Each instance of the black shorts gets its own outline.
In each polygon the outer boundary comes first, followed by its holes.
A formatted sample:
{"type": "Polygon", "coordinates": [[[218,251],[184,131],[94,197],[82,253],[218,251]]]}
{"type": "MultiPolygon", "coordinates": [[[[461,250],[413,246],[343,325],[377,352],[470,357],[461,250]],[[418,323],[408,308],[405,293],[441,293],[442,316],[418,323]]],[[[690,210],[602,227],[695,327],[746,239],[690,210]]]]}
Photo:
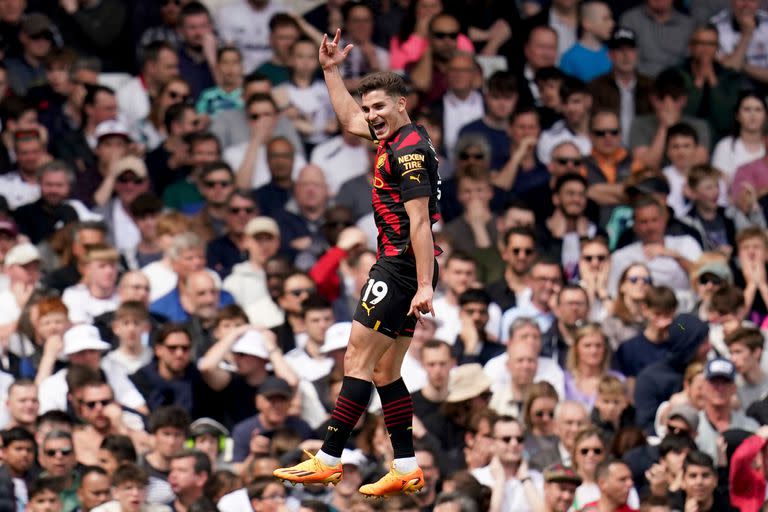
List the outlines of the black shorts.
{"type": "MultiPolygon", "coordinates": [[[[378,259],[369,272],[369,279],[361,289],[360,298],[353,318],[360,323],[393,339],[399,336],[412,337],[417,319],[413,316],[407,316],[413,298],[418,288],[415,261],[411,255],[382,257],[378,259]]],[[[438,265],[436,259],[434,264],[433,289],[436,285],[438,278],[438,265]]]]}

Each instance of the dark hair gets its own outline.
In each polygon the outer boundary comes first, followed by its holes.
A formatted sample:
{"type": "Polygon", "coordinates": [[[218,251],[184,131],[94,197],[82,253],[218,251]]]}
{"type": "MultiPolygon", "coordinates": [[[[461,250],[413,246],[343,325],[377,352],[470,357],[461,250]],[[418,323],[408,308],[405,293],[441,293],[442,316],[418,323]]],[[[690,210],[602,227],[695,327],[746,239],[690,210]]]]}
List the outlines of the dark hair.
{"type": "Polygon", "coordinates": [[[596,119],[601,116],[605,116],[609,115],[614,117],[618,122],[620,128],[620,124],[621,125],[620,121],[620,117],[619,113],[615,110],[610,109],[606,108],[600,108],[592,112],[590,117],[589,124],[590,129],[592,129],[594,125],[596,119]]]}
{"type": "Polygon", "coordinates": [[[214,320],[214,328],[218,326],[222,321],[238,319],[244,320],[248,324],[249,319],[243,308],[236,304],[230,304],[219,309],[214,320]]]}
{"type": "Polygon", "coordinates": [[[217,153],[221,154],[221,143],[218,137],[214,134],[210,132],[197,132],[192,134],[188,137],[188,141],[190,152],[193,151],[194,147],[198,144],[211,141],[215,142],[217,149],[217,153]]]}
{"type": "Polygon", "coordinates": [[[731,284],[726,284],[713,292],[710,304],[710,310],[722,315],[735,313],[745,305],[743,290],[731,284]]]}
{"type": "Polygon", "coordinates": [[[136,462],[137,458],[137,455],[134,444],[130,438],[124,435],[110,434],[104,438],[100,445],[100,448],[108,452],[117,460],[118,464],[122,464],[124,462],[136,462]]]}
{"type": "Polygon", "coordinates": [[[350,14],[352,10],[358,7],[362,7],[369,11],[369,13],[375,16],[375,13],[372,7],[368,4],[360,1],[354,0],[350,0],[343,3],[341,11],[344,22],[346,23],[350,14]]]}
{"type": "Polygon", "coordinates": [[[678,70],[670,68],[661,72],[656,78],[653,84],[651,93],[658,98],[661,99],[668,96],[677,99],[687,95],[684,77],[678,70]]]}
{"type": "Polygon", "coordinates": [[[177,323],[169,323],[164,324],[157,330],[153,339],[152,345],[157,346],[163,344],[167,338],[173,334],[181,333],[186,335],[191,341],[192,337],[188,329],[185,325],[177,323]]]}
{"type": "Polygon", "coordinates": [[[554,66],[548,66],[539,69],[535,72],[534,79],[536,83],[553,80],[563,80],[567,75],[558,68],[554,66]]]}
{"type": "Polygon", "coordinates": [[[246,488],[249,500],[260,499],[267,487],[271,484],[276,483],[276,480],[271,476],[264,475],[262,476],[257,476],[248,484],[246,488]]]}
{"type": "Polygon", "coordinates": [[[30,501],[37,496],[46,492],[51,492],[57,495],[57,500],[60,499],[58,495],[63,489],[62,480],[59,478],[48,476],[42,476],[30,482],[32,483],[28,485],[27,494],[28,492],[28,500],[30,501]]]}
{"type": "Polygon", "coordinates": [[[187,110],[194,110],[194,107],[188,103],[184,102],[180,102],[172,104],[168,107],[164,115],[163,124],[167,132],[170,133],[172,125],[181,121],[184,115],[187,110]]]}
{"type": "Polygon", "coordinates": [[[139,219],[152,215],[158,214],[162,212],[164,208],[164,204],[157,196],[150,192],[146,192],[141,194],[132,201],[129,206],[129,211],[134,218],[139,219]]]}
{"type": "Polygon", "coordinates": [[[517,82],[514,74],[508,71],[497,71],[488,78],[486,85],[486,89],[489,94],[499,94],[510,95],[517,94],[518,91],[517,82]]]}
{"type": "Polygon", "coordinates": [[[607,457],[607,458],[598,464],[596,470],[595,476],[595,480],[599,480],[604,477],[609,473],[611,466],[618,464],[628,466],[623,460],[611,457],[607,457]]]}
{"type": "Polygon", "coordinates": [[[124,463],[119,466],[112,475],[112,486],[117,487],[124,483],[137,483],[144,487],[148,486],[149,482],[149,474],[144,469],[133,463],[124,463]]]}
{"type": "Polygon", "coordinates": [[[29,111],[36,111],[36,107],[29,101],[25,98],[11,96],[3,99],[0,103],[0,119],[5,130],[10,119],[15,121],[22,117],[23,114],[29,111]]]}
{"type": "Polygon", "coordinates": [[[515,226],[506,231],[503,238],[504,244],[507,245],[509,244],[510,237],[514,235],[526,237],[531,239],[533,243],[535,251],[536,240],[536,236],[535,231],[532,227],[526,226],[515,226]]]}
{"type": "Polygon", "coordinates": [[[70,393],[74,393],[79,390],[88,387],[93,387],[107,385],[106,378],[102,373],[101,369],[95,370],[89,367],[81,365],[70,365],[67,372],[66,379],[67,386],[70,393]]]}
{"type": "Polygon", "coordinates": [[[694,139],[694,144],[698,145],[699,139],[698,132],[690,125],[684,122],[679,122],[668,128],[665,143],[666,146],[668,146],[672,137],[688,137],[694,139]]]}
{"type": "Polygon", "coordinates": [[[219,48],[216,53],[216,58],[217,64],[221,60],[226,53],[235,53],[241,61],[242,59],[242,54],[239,48],[235,46],[231,45],[226,45],[219,48]]]}
{"type": "Polygon", "coordinates": [[[31,442],[33,447],[35,447],[36,443],[34,435],[26,429],[22,427],[14,427],[0,432],[0,438],[2,439],[3,447],[7,448],[11,443],[18,442],[31,442]]]}
{"type": "Polygon", "coordinates": [[[321,310],[332,309],[332,304],[327,299],[323,297],[318,294],[312,294],[302,301],[301,305],[302,311],[302,315],[305,316],[308,312],[316,310],[321,310]]]}
{"type": "Polygon", "coordinates": [[[696,444],[693,440],[690,435],[682,434],[676,434],[670,433],[664,437],[659,445],[659,452],[662,458],[671,452],[679,453],[688,450],[689,452],[697,450],[696,444]]]}
{"type": "Polygon", "coordinates": [[[704,467],[710,470],[715,475],[717,474],[715,468],[714,462],[711,456],[699,450],[693,450],[688,453],[684,461],[683,468],[685,473],[690,466],[695,466],[704,467]]]}
{"type": "Polygon", "coordinates": [[[366,76],[359,82],[357,91],[360,96],[364,95],[375,90],[382,90],[392,97],[407,96],[407,87],[405,82],[401,76],[393,72],[385,71],[378,71],[370,74],[366,76]]]}
{"type": "Polygon", "coordinates": [[[172,405],[159,408],[153,412],[149,417],[147,431],[152,434],[163,428],[174,428],[182,431],[186,434],[189,428],[190,422],[190,417],[185,409],[177,405],[172,405]]]}
{"type": "Polygon", "coordinates": [[[178,452],[171,457],[171,460],[175,460],[189,458],[193,458],[194,462],[193,469],[196,474],[205,473],[209,476],[212,472],[212,468],[209,456],[197,449],[185,449],[179,452],[178,452]]]}
{"type": "Polygon", "coordinates": [[[204,179],[208,175],[214,172],[219,171],[225,171],[234,179],[235,174],[230,165],[226,162],[222,160],[218,160],[213,162],[207,163],[201,166],[199,173],[199,179],[204,179]]]}
{"type": "Polygon", "coordinates": [[[98,85],[85,84],[86,94],[83,103],[83,118],[86,119],[87,115],[84,107],[95,105],[96,99],[100,93],[104,93],[110,95],[115,96],[115,90],[109,87],[102,85],[98,85]]]}
{"type": "Polygon", "coordinates": [[[573,172],[569,172],[558,177],[555,182],[553,189],[553,194],[558,194],[563,186],[568,183],[572,181],[576,181],[582,184],[586,190],[589,186],[587,180],[580,174],[573,172]]]}
{"type": "Polygon", "coordinates": [[[652,286],[647,291],[645,296],[642,301],[645,306],[652,310],[659,312],[671,314],[677,310],[678,305],[678,301],[673,290],[666,286],[652,286]]]}
{"type": "Polygon", "coordinates": [[[71,427],[74,426],[74,421],[65,411],[55,409],[54,410],[50,410],[38,416],[36,420],[36,426],[38,430],[43,424],[65,424],[71,427]]]}
{"type": "Polygon", "coordinates": [[[180,11],[178,17],[178,26],[182,26],[186,20],[187,17],[204,14],[211,20],[211,16],[209,10],[205,6],[205,5],[198,1],[192,1],[183,6],[180,11]]]}
{"type": "Polygon", "coordinates": [[[78,57],[77,53],[72,49],[64,47],[65,48],[53,48],[43,61],[45,68],[48,70],[52,69],[56,64],[63,66],[69,73],[78,57]]]}
{"type": "Polygon", "coordinates": [[[741,131],[741,126],[738,120],[738,111],[741,107],[743,102],[748,99],[754,99],[760,102],[766,114],[768,114],[768,106],[764,97],[753,90],[745,90],[740,93],[737,102],[734,112],[734,118],[731,132],[732,140],[731,144],[735,146],[736,140],[740,137],[741,131]]]}
{"type": "Polygon", "coordinates": [[[154,40],[143,46],[142,51],[142,67],[151,62],[156,62],[163,50],[167,50],[176,53],[174,48],[167,40],[154,40]]]}
{"type": "Polygon", "coordinates": [[[290,26],[295,27],[297,31],[302,32],[299,26],[293,17],[288,14],[283,12],[275,13],[270,19],[268,24],[270,32],[274,32],[278,28],[286,26],[290,26]]]}
{"type": "Polygon", "coordinates": [[[585,83],[577,78],[569,76],[566,76],[563,80],[560,86],[559,93],[561,101],[564,103],[572,96],[576,94],[582,94],[591,95],[591,94],[585,83]]]}
{"type": "Polygon", "coordinates": [[[756,327],[739,327],[725,336],[725,344],[729,347],[734,344],[740,343],[746,346],[748,350],[752,352],[758,349],[763,349],[765,344],[765,340],[761,331],[756,327]]]}
{"type": "Polygon", "coordinates": [[[472,303],[481,303],[487,306],[493,301],[490,296],[483,288],[469,288],[461,293],[458,298],[458,302],[460,306],[472,303]]]}
{"type": "Polygon", "coordinates": [[[95,466],[91,465],[92,466],[85,466],[80,472],[81,481],[80,482],[80,487],[82,487],[82,483],[89,474],[97,474],[103,476],[108,477],[108,472],[99,466],[95,466]]]}
{"type": "Polygon", "coordinates": [[[474,258],[467,253],[457,250],[451,253],[448,257],[445,264],[446,268],[450,262],[455,260],[457,261],[472,262],[477,268],[477,263],[474,258]]]}
{"type": "Polygon", "coordinates": [[[259,102],[269,102],[277,112],[278,109],[277,105],[274,99],[270,94],[264,93],[255,93],[246,98],[245,108],[248,109],[253,104],[259,102]]]}
{"type": "MultiPolygon", "coordinates": [[[[307,499],[300,502],[301,508],[307,508],[314,512],[330,512],[331,510],[329,506],[323,502],[319,500],[315,499],[307,499]]],[[[411,2],[411,5],[415,4],[417,2],[411,2]]]]}
{"type": "Polygon", "coordinates": [[[589,296],[587,292],[581,285],[574,283],[564,283],[557,294],[557,303],[560,304],[561,297],[565,292],[572,291],[578,292],[584,295],[587,301],[587,304],[589,304],[589,296]]]}
{"type": "Polygon", "coordinates": [[[251,83],[258,82],[266,82],[271,83],[269,77],[265,74],[261,72],[257,71],[252,71],[244,76],[243,81],[243,87],[251,83]]]}

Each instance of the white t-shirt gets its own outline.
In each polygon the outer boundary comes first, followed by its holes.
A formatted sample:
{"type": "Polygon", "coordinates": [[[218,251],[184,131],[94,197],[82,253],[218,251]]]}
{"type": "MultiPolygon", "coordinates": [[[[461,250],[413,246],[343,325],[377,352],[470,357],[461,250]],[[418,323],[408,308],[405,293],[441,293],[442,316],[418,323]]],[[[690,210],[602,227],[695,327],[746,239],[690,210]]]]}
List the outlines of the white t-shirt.
{"type": "Polygon", "coordinates": [[[752,153],[748,152],[741,139],[737,138],[734,144],[734,137],[728,136],[720,140],[716,145],[713,152],[711,162],[713,166],[723,172],[729,183],[732,181],[737,169],[741,166],[765,156],[765,147],[763,144],[759,151],[752,153]]]}
{"type": "MultiPolygon", "coordinates": [[[[522,482],[516,478],[510,478],[505,485],[501,510],[513,512],[520,512],[532,510],[532,506],[528,503],[522,482]]],[[[494,483],[491,473],[490,466],[474,469],[470,471],[480,484],[492,488],[494,483]]],[[[540,495],[543,495],[543,489],[544,483],[542,474],[537,471],[530,470],[529,475],[534,486],[540,495]]]]}
{"type": "MultiPolygon", "coordinates": [[[[675,217],[682,218],[687,215],[691,207],[691,203],[686,201],[684,189],[686,188],[687,177],[680,172],[674,166],[670,165],[663,169],[663,173],[667,179],[669,184],[670,192],[667,198],[667,203],[674,211],[675,217]]],[[[724,178],[719,181],[719,188],[718,205],[724,207],[728,206],[728,184],[724,178]]]]}
{"type": "Polygon", "coordinates": [[[119,305],[119,299],[116,292],[106,299],[100,299],[93,296],[85,285],[81,283],[65,289],[62,295],[62,300],[67,307],[69,312],[69,319],[73,324],[82,323],[92,323],[94,318],[104,313],[115,310],[119,305]]]}
{"type": "MultiPolygon", "coordinates": [[[[745,60],[748,64],[764,68],[768,67],[768,12],[759,9],[756,14],[757,23],[746,51],[745,60]]],[[[719,54],[724,57],[729,54],[733,53],[741,38],[741,34],[734,23],[730,8],[726,8],[712,17],[710,21],[717,29],[719,36],[719,54]]]]}
{"type": "Polygon", "coordinates": [[[177,274],[167,265],[161,259],[144,266],[141,270],[150,282],[150,295],[149,299],[151,303],[162,297],[171,291],[177,286],[178,280],[177,274]]]}
{"type": "Polygon", "coordinates": [[[38,184],[31,184],[22,180],[18,172],[16,171],[6,174],[0,176],[0,195],[6,198],[10,209],[13,210],[23,205],[34,202],[40,198],[40,188],[38,184]]]}
{"type": "MultiPolygon", "coordinates": [[[[9,386],[16,380],[11,374],[1,371],[0,372],[0,403],[5,404],[7,399],[9,386]]],[[[0,426],[5,426],[10,422],[11,418],[7,407],[5,406],[0,407],[0,426]]]]}
{"type": "Polygon", "coordinates": [[[366,173],[370,164],[370,157],[365,143],[355,146],[351,146],[345,143],[342,136],[336,136],[317,145],[311,153],[310,162],[318,166],[323,170],[330,193],[333,197],[337,194],[342,184],[351,179],[366,173]]]}
{"type": "Polygon", "coordinates": [[[137,357],[130,355],[117,349],[107,353],[104,357],[122,368],[126,374],[130,375],[134,373],[139,369],[149,363],[153,357],[153,350],[145,346],[137,357]]]}
{"type": "Polygon", "coordinates": [[[124,208],[120,200],[115,200],[113,206],[113,222],[112,227],[116,248],[120,251],[126,251],[133,250],[139,243],[141,239],[141,235],[139,230],[133,219],[124,208]]]}
{"type": "Polygon", "coordinates": [[[329,98],[326,86],[322,80],[316,80],[307,87],[299,87],[291,82],[284,83],[276,87],[275,93],[286,95],[289,105],[295,107],[307,120],[311,121],[313,129],[311,133],[304,135],[304,139],[308,142],[314,144],[322,142],[328,138],[325,129],[331,119],[335,119],[335,114],[329,98]]]}
{"type": "MultiPolygon", "coordinates": [[[[124,406],[134,409],[147,405],[145,400],[128,377],[123,368],[112,360],[103,357],[100,365],[113,392],[116,401],[124,406]]],[[[66,381],[67,369],[64,368],[45,379],[40,385],[38,395],[40,403],[40,414],[53,410],[66,410],[68,387],[66,381]]]]}
{"type": "Polygon", "coordinates": [[[326,376],[332,371],[334,360],[328,357],[320,359],[313,359],[303,348],[295,348],[284,355],[285,361],[288,365],[301,379],[313,382],[326,376]]]}
{"type": "Polygon", "coordinates": [[[272,57],[272,52],[269,40],[269,22],[273,15],[286,10],[280,3],[273,0],[269,1],[263,9],[256,9],[246,0],[238,0],[234,2],[223,6],[216,15],[216,24],[220,38],[227,44],[235,45],[241,52],[243,57],[243,69],[246,74],[252,71],[272,57]]]}
{"type": "MultiPolygon", "coordinates": [[[[619,280],[622,273],[631,263],[640,262],[646,264],[650,270],[652,279],[655,284],[667,286],[674,290],[686,291],[690,289],[690,281],[686,272],[677,261],[669,257],[659,257],[649,260],[645,257],[642,242],[638,241],[618,250],[612,254],[608,288],[611,295],[616,296],[619,280]]],[[[687,235],[680,236],[664,236],[664,246],[682,255],[690,261],[697,261],[702,253],[702,249],[695,239],[687,235]]]]}
{"type": "Polygon", "coordinates": [[[150,111],[150,102],[148,93],[142,82],[138,75],[127,82],[117,90],[116,95],[118,106],[119,117],[126,125],[130,130],[134,130],[136,126],[140,121],[148,116],[150,111]]]}
{"type": "Polygon", "coordinates": [[[15,322],[19,317],[21,313],[21,309],[17,303],[15,297],[9,288],[0,292],[0,325],[6,325],[15,322]]]}
{"type": "MultiPolygon", "coordinates": [[[[271,174],[268,166],[266,152],[266,146],[262,146],[258,152],[252,175],[251,188],[258,188],[270,182],[271,180],[271,174]]],[[[224,159],[236,172],[244,160],[249,141],[227,147],[222,155],[224,159]]],[[[292,173],[293,179],[297,178],[300,170],[306,165],[306,159],[299,151],[295,151],[292,173]]]]}

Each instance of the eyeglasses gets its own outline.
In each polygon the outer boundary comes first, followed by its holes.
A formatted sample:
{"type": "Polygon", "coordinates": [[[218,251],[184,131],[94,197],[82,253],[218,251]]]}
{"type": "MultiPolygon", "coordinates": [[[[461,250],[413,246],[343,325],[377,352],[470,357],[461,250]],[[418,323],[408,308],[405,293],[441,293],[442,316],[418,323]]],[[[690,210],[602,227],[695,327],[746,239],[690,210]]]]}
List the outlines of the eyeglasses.
{"type": "Polygon", "coordinates": [[[481,153],[477,153],[461,152],[458,157],[462,160],[474,159],[475,160],[483,160],[485,159],[485,155],[481,153]]]}
{"type": "Polygon", "coordinates": [[[103,408],[109,405],[113,402],[112,398],[109,399],[89,401],[80,401],[80,404],[91,410],[95,409],[98,404],[103,408]]]}
{"type": "Polygon", "coordinates": [[[718,276],[711,274],[704,274],[699,277],[698,281],[700,285],[705,286],[708,284],[711,284],[715,286],[719,286],[723,284],[723,279],[718,276]]]}
{"type": "Polygon", "coordinates": [[[53,457],[57,455],[68,456],[73,453],[73,447],[68,448],[48,449],[44,450],[45,455],[49,457],[53,457]]]}
{"type": "Polygon", "coordinates": [[[139,176],[127,174],[124,174],[117,177],[116,182],[122,184],[133,184],[138,185],[144,183],[145,178],[139,176]]]}
{"type": "Polygon", "coordinates": [[[182,352],[188,352],[192,349],[190,345],[163,345],[168,351],[173,352],[181,351],[182,352]]]}
{"type": "Polygon", "coordinates": [[[188,94],[176,91],[170,90],[168,94],[170,98],[171,99],[175,101],[178,100],[182,102],[186,102],[190,99],[190,95],[188,94]]]}
{"type": "Polygon", "coordinates": [[[516,256],[520,256],[518,255],[522,254],[526,256],[529,256],[533,254],[534,250],[533,248],[521,248],[517,247],[519,248],[512,248],[512,253],[516,256]]]}
{"type": "Polygon", "coordinates": [[[451,32],[437,31],[433,31],[432,34],[433,37],[439,39],[455,39],[459,36],[459,32],[451,32]]]}
{"type": "Polygon", "coordinates": [[[650,285],[652,282],[651,278],[649,277],[629,276],[631,277],[627,277],[627,281],[633,284],[638,284],[636,283],[642,282],[648,285],[650,285]]]}
{"type": "Polygon", "coordinates": [[[228,180],[204,180],[203,183],[206,188],[213,188],[215,187],[224,188],[228,187],[232,185],[232,181],[228,180]]]}
{"type": "Polygon", "coordinates": [[[587,447],[579,449],[579,453],[583,456],[585,456],[591,453],[595,455],[602,455],[603,451],[603,449],[598,447],[587,447]]]}
{"type": "Polygon", "coordinates": [[[250,113],[248,114],[248,118],[253,121],[257,120],[261,117],[271,117],[275,115],[273,112],[264,112],[260,113],[250,113]]]}
{"type": "Polygon", "coordinates": [[[522,444],[524,441],[524,436],[501,436],[503,437],[498,437],[495,439],[503,442],[507,444],[511,442],[510,441],[514,439],[518,444],[522,444]]]}
{"type": "Polygon", "coordinates": [[[604,130],[592,130],[592,132],[596,137],[600,137],[600,138],[608,136],[608,135],[613,136],[618,136],[621,130],[617,129],[606,129],[604,130]]]}
{"type": "Polygon", "coordinates": [[[296,297],[299,297],[304,294],[311,294],[315,292],[315,288],[303,288],[299,289],[289,290],[285,292],[296,297]]]}
{"type": "Polygon", "coordinates": [[[551,418],[555,415],[553,410],[538,410],[533,413],[534,417],[538,418],[542,418],[545,416],[551,418]]]}
{"type": "Polygon", "coordinates": [[[255,208],[253,207],[230,207],[228,212],[235,215],[243,213],[250,214],[251,214],[255,212],[255,208]]]}
{"type": "Polygon", "coordinates": [[[39,41],[40,40],[51,40],[52,36],[50,32],[45,31],[35,34],[30,34],[27,36],[31,39],[39,41]]]}
{"type": "Polygon", "coordinates": [[[582,159],[580,158],[554,158],[554,161],[560,165],[565,166],[571,164],[575,167],[579,167],[582,163],[582,159]]]}
{"type": "Polygon", "coordinates": [[[608,256],[604,254],[601,254],[597,255],[583,255],[582,258],[587,261],[590,262],[594,261],[603,262],[608,258],[608,256]]]}

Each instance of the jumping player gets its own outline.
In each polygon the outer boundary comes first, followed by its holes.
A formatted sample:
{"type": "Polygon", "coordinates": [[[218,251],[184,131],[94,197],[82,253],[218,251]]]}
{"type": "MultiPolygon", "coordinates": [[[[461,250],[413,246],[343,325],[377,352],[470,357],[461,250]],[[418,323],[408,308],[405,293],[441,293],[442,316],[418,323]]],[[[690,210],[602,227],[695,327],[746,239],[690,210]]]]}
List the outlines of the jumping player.
{"type": "Polygon", "coordinates": [[[439,179],[436,153],[424,128],[412,123],[406,110],[405,84],[397,74],[379,71],[362,78],[359,88],[363,110],[345,88],[339,68],[350,52],[352,45],[339,49],[340,30],[331,43],[325,35],[318,54],[332,104],[343,128],[349,132],[378,142],[372,194],[374,214],[378,232],[378,257],[361,292],[344,361],[344,380],[320,452],[294,467],[274,470],[275,477],[294,483],[338,483],[342,476],[341,454],[353,428],[367,407],[374,383],[380,396],[386,425],[394,450],[394,461],[389,472],[377,482],[362,486],[359,492],[370,497],[417,492],[424,486],[424,476],[415,459],[412,435],[413,403],[399,372],[420,314],[434,313],[432,304],[437,275],[436,249],[431,225],[438,220],[439,179]]]}

